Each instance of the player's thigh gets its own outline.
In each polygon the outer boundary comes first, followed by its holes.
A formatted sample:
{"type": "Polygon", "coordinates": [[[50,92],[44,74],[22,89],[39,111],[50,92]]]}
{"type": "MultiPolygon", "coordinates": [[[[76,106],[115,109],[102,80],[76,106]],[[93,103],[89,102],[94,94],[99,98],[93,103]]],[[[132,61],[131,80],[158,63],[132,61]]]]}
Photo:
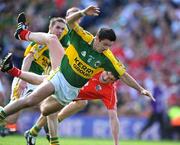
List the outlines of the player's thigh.
{"type": "Polygon", "coordinates": [[[49,97],[43,101],[40,107],[42,113],[45,114],[49,114],[59,111],[63,106],[53,97],[51,96],[49,97]]]}
{"type": "Polygon", "coordinates": [[[54,93],[54,87],[52,83],[48,81],[44,81],[46,82],[41,83],[31,94],[26,97],[26,100],[29,105],[35,105],[39,103],[45,99],[49,96],[54,93]]]}

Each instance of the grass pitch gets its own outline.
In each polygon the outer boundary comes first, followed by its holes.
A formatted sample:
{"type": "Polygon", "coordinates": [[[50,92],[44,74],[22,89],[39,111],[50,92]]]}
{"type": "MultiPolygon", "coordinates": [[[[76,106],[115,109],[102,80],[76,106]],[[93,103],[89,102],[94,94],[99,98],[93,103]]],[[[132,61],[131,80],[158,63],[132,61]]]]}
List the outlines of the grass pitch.
{"type": "MultiPolygon", "coordinates": [[[[113,145],[113,141],[109,139],[95,139],[77,138],[60,138],[59,140],[61,145],[113,145]]],[[[173,141],[148,141],[130,140],[122,140],[121,142],[120,140],[120,145],[178,145],[180,144],[177,140],[177,142],[173,141]]],[[[5,138],[0,137],[0,145],[26,145],[26,143],[24,137],[22,136],[12,135],[14,136],[10,136],[4,137],[5,138]]],[[[46,137],[38,137],[37,140],[36,145],[49,145],[48,141],[44,138],[46,137]]]]}

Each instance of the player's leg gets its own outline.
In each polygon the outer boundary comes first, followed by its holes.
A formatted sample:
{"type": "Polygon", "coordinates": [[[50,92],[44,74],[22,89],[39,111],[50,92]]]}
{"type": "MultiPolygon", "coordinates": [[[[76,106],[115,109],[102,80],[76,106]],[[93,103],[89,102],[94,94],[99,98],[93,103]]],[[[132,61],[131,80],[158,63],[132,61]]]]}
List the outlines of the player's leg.
{"type": "Polygon", "coordinates": [[[58,114],[58,121],[60,122],[64,120],[66,118],[80,111],[81,110],[87,105],[88,101],[86,100],[77,100],[79,101],[74,101],[64,107],[58,114]]]}
{"type": "Polygon", "coordinates": [[[114,110],[108,110],[108,113],[110,121],[111,128],[112,134],[114,141],[114,145],[119,145],[119,122],[117,114],[117,109],[112,109],[114,110]]]}
{"type": "Polygon", "coordinates": [[[29,83],[33,84],[38,85],[43,82],[43,81],[45,77],[45,76],[35,74],[35,73],[28,72],[19,70],[19,69],[13,66],[12,59],[12,53],[7,53],[9,54],[5,56],[2,60],[0,64],[0,69],[2,72],[6,72],[12,76],[15,77],[17,77],[29,83]]]}
{"type": "Polygon", "coordinates": [[[58,137],[57,133],[58,123],[57,115],[58,114],[53,112],[56,112],[62,109],[64,106],[59,103],[56,99],[56,96],[54,96],[49,99],[52,99],[48,101],[47,99],[45,102],[45,104],[49,103],[50,101],[52,105],[51,106],[49,105],[42,105],[42,107],[41,111],[45,114],[48,114],[53,113],[55,114],[52,114],[48,116],[47,115],[47,120],[49,131],[49,140],[51,145],[59,145],[58,137]]]}
{"type": "Polygon", "coordinates": [[[18,77],[23,80],[31,84],[36,85],[40,85],[44,80],[46,76],[42,75],[39,75],[31,72],[21,71],[21,73],[18,77]]]}
{"type": "Polygon", "coordinates": [[[111,130],[114,142],[114,145],[119,145],[119,122],[117,114],[117,99],[115,87],[111,84],[105,84],[107,85],[102,85],[102,89],[100,90],[98,94],[102,96],[102,101],[106,107],[107,108],[110,122],[111,130]]]}
{"type": "Polygon", "coordinates": [[[52,83],[48,81],[43,82],[41,85],[40,85],[29,95],[25,98],[21,98],[18,100],[9,104],[2,109],[1,107],[0,116],[0,120],[1,122],[5,120],[4,119],[8,116],[21,110],[25,108],[31,107],[38,104],[39,103],[44,99],[51,95],[53,93],[54,93],[55,88],[54,87],[52,83]]]}
{"type": "MultiPolygon", "coordinates": [[[[81,110],[87,105],[87,101],[85,100],[78,100],[80,101],[76,101],[72,102],[63,108],[58,114],[58,122],[60,122],[66,118],[76,113],[81,110]]],[[[55,112],[60,110],[59,103],[52,97],[48,97],[46,100],[45,99],[41,105],[41,111],[47,114],[52,113],[50,112],[55,112]]],[[[45,126],[45,130],[48,141],[50,139],[49,134],[49,130],[47,126],[46,117],[45,117],[41,115],[38,119],[38,120],[34,126],[30,129],[30,135],[36,137],[38,134],[41,128],[45,126]]],[[[29,138],[27,141],[30,140],[29,138]]]]}
{"type": "Polygon", "coordinates": [[[57,133],[58,125],[57,113],[53,113],[55,114],[52,114],[48,116],[47,117],[47,121],[49,130],[50,140],[50,145],[59,145],[58,137],[57,133]]]}
{"type": "Polygon", "coordinates": [[[26,23],[26,19],[24,13],[20,13],[18,17],[18,26],[15,33],[15,38],[22,40],[33,41],[39,44],[42,44],[47,45],[48,49],[49,47],[51,63],[53,69],[57,68],[59,65],[61,61],[63,56],[64,56],[64,49],[58,39],[56,35],[52,34],[45,33],[41,32],[32,32],[27,29],[26,23]]]}
{"type": "MultiPolygon", "coordinates": [[[[47,124],[47,120],[46,117],[41,114],[34,126],[29,130],[26,131],[25,134],[24,133],[26,139],[27,145],[35,145],[36,138],[42,127],[46,125],[47,124]]],[[[53,97],[48,97],[48,98],[44,100],[40,106],[40,110],[45,114],[50,114],[51,112],[55,112],[59,111],[62,107],[57,100],[53,97]]]]}

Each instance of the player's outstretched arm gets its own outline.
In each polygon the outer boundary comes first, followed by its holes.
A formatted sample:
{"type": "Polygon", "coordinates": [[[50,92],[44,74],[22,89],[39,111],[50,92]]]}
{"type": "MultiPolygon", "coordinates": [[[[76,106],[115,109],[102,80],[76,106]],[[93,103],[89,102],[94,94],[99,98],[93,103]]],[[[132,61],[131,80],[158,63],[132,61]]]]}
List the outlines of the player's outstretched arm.
{"type": "Polygon", "coordinates": [[[88,16],[98,16],[100,12],[98,7],[94,6],[90,6],[80,11],[78,11],[74,13],[73,14],[66,17],[66,20],[68,24],[70,27],[71,28],[72,28],[76,25],[73,24],[79,19],[82,17],[87,15],[88,16]]]}
{"type": "Polygon", "coordinates": [[[155,101],[155,99],[152,95],[150,91],[148,91],[138,84],[136,80],[126,72],[121,76],[121,78],[120,79],[126,84],[131,87],[135,89],[141,93],[143,95],[145,95],[149,97],[154,101],[155,101]]]}

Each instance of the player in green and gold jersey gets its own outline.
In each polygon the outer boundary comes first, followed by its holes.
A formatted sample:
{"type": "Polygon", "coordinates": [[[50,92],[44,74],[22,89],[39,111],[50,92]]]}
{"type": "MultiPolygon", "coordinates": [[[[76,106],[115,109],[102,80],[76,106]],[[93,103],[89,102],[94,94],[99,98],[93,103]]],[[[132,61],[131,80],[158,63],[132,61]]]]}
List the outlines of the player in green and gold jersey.
{"type": "MultiPolygon", "coordinates": [[[[26,71],[32,72],[40,75],[45,74],[49,74],[49,70],[51,69],[51,65],[49,55],[49,51],[47,46],[45,45],[40,45],[34,42],[31,42],[26,49],[24,55],[23,63],[21,69],[21,70],[26,71]]],[[[66,34],[68,33],[67,28],[65,24],[65,20],[59,17],[55,17],[57,18],[51,18],[49,26],[49,32],[47,33],[54,34],[59,38],[59,39],[64,48],[66,48],[68,45],[68,39],[66,34]]],[[[38,86],[27,83],[26,85],[26,82],[16,77],[15,77],[13,81],[12,85],[11,102],[18,99],[22,96],[25,96],[33,91],[33,90],[38,86]]],[[[17,113],[12,115],[7,118],[7,122],[11,124],[16,122],[19,115],[19,113],[17,113]]]]}
{"type": "MultiPolygon", "coordinates": [[[[38,37],[28,30],[23,27],[23,23],[22,21],[17,31],[18,38],[25,40],[32,40],[36,37],[33,41],[51,44],[53,43],[55,47],[53,48],[48,47],[51,50],[55,49],[60,51],[55,58],[50,58],[56,60],[61,60],[61,66],[55,71],[50,76],[47,81],[45,81],[34,91],[25,99],[21,99],[8,105],[1,109],[0,114],[0,121],[2,122],[7,116],[16,112],[24,108],[30,107],[35,105],[54,93],[57,101],[55,109],[44,113],[42,109],[42,114],[46,116],[59,110],[63,108],[63,106],[67,104],[77,97],[79,91],[82,86],[93,76],[97,73],[104,70],[112,72],[112,73],[117,79],[121,78],[125,83],[141,92],[143,94],[152,97],[151,93],[139,85],[125,70],[124,65],[117,61],[109,49],[112,45],[115,40],[116,40],[116,36],[113,30],[109,28],[101,28],[97,33],[95,37],[91,34],[79,26],[75,21],[81,17],[85,15],[91,16],[95,16],[99,14],[99,8],[92,6],[90,6],[79,12],[75,13],[67,19],[70,27],[72,29],[70,35],[70,44],[66,50],[64,56],[62,56],[63,53],[61,45],[59,45],[56,38],[50,39],[44,42],[46,34],[41,33],[42,37],[38,37]]],[[[56,133],[57,127],[56,116],[51,115],[47,117],[49,126],[53,125],[55,131],[51,136],[51,145],[58,145],[57,139],[53,138],[56,133]]],[[[7,59],[9,58],[5,58],[1,65],[1,70],[10,72],[14,71],[6,65],[7,59]]],[[[21,76],[21,73],[17,74],[21,76]]],[[[50,128],[50,132],[52,131],[50,128]]]]}

